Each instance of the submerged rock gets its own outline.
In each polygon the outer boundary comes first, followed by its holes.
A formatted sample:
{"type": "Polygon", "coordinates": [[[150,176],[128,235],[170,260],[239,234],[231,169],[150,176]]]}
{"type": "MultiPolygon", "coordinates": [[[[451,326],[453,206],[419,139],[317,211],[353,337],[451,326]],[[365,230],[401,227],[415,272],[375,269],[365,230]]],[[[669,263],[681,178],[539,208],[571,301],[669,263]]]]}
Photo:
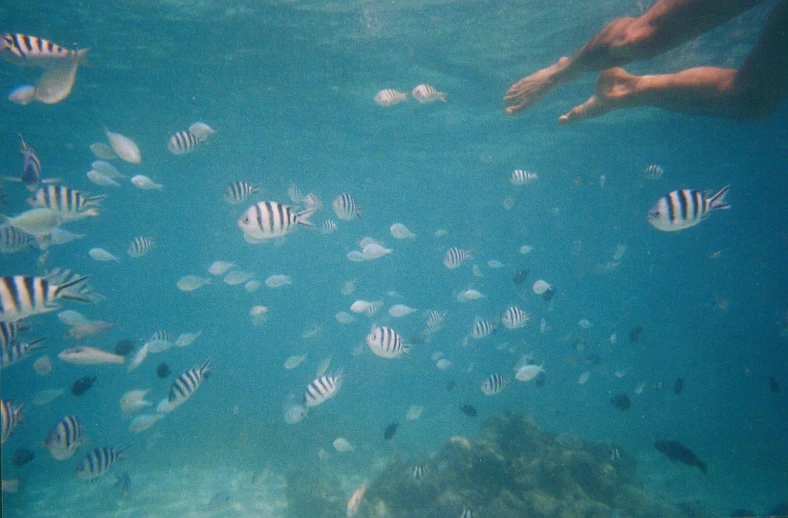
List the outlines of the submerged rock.
{"type": "MultiPolygon", "coordinates": [[[[419,478],[412,477],[412,465],[396,460],[370,485],[357,515],[361,517],[419,518],[458,517],[464,508],[472,509],[477,516],[548,518],[577,516],[607,518],[613,515],[676,518],[689,516],[687,508],[664,502],[648,494],[638,486],[635,461],[622,451],[615,462],[611,463],[611,445],[586,443],[578,438],[541,431],[533,421],[519,414],[508,413],[485,422],[479,437],[471,438],[456,436],[449,439],[424,465],[424,475],[419,478]]],[[[697,509],[692,509],[692,516],[699,516],[697,509]]]]}

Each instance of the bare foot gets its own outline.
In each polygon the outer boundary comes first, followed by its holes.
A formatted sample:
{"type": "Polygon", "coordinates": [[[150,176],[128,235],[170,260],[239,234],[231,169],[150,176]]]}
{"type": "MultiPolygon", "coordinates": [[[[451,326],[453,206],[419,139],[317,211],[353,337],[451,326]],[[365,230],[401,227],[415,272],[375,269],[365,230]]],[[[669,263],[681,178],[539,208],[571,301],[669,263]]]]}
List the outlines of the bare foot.
{"type": "Polygon", "coordinates": [[[616,67],[602,71],[597,81],[595,94],[584,103],[575,107],[568,113],[559,117],[559,124],[566,124],[600,116],[613,110],[634,105],[631,95],[634,91],[639,78],[626,72],[623,68],[616,67]]]}
{"type": "Polygon", "coordinates": [[[512,115],[517,113],[530,107],[557,87],[560,83],[565,81],[566,79],[559,80],[558,77],[567,67],[571,63],[568,57],[561,57],[558,62],[548,67],[538,71],[520,80],[509,88],[504,98],[507,104],[505,109],[506,113],[512,115]]]}

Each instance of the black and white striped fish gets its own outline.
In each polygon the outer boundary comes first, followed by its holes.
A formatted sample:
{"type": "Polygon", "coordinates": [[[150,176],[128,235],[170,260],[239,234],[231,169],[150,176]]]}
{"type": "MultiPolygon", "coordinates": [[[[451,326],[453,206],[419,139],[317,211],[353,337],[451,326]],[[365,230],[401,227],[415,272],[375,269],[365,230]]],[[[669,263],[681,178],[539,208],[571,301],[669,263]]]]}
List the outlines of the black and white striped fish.
{"type": "Polygon", "coordinates": [[[63,214],[98,215],[99,202],[104,199],[107,195],[88,196],[75,189],[59,185],[51,185],[38,188],[28,199],[28,203],[35,208],[48,208],[53,211],[63,214]]]}
{"type": "Polygon", "coordinates": [[[443,327],[443,321],[446,315],[446,311],[431,310],[428,314],[426,319],[424,331],[428,333],[433,333],[439,330],[443,327]]]}
{"type": "Polygon", "coordinates": [[[330,219],[325,219],[321,225],[320,230],[322,234],[328,234],[332,233],[338,229],[337,225],[334,221],[330,219]]]}
{"type": "Polygon", "coordinates": [[[262,201],[248,208],[237,222],[238,227],[243,231],[245,240],[251,243],[257,243],[285,236],[297,229],[299,225],[314,226],[308,219],[317,209],[312,208],[297,212],[293,207],[272,201],[262,201]]]}
{"type": "Polygon", "coordinates": [[[224,200],[231,204],[237,204],[243,202],[251,195],[258,192],[260,189],[260,184],[253,184],[243,181],[236,181],[228,184],[223,193],[224,200]]]}
{"type": "Polygon", "coordinates": [[[351,220],[357,218],[361,218],[361,211],[352,196],[347,193],[341,193],[332,201],[332,207],[337,217],[342,220],[351,220]]]}
{"type": "Polygon", "coordinates": [[[489,396],[497,394],[507,386],[510,381],[502,375],[497,373],[493,373],[484,380],[481,385],[481,390],[485,395],[489,396]]]}
{"type": "Polygon", "coordinates": [[[663,175],[664,171],[660,166],[656,164],[652,164],[645,168],[642,172],[643,177],[650,180],[654,180],[658,179],[663,175]]]}
{"type": "Polygon", "coordinates": [[[317,406],[323,403],[327,400],[335,396],[341,388],[344,381],[344,376],[341,368],[332,374],[319,377],[313,380],[308,386],[304,395],[304,403],[306,407],[312,407],[317,406]]]}
{"type": "Polygon", "coordinates": [[[730,188],[729,184],[712,196],[710,191],[702,191],[686,189],[673,191],[660,198],[649,211],[648,218],[650,224],[661,231],[676,231],[685,229],[698,224],[708,218],[713,210],[729,209],[730,205],[724,200],[730,188]]]}
{"type": "Polygon", "coordinates": [[[530,314],[520,309],[516,306],[511,306],[506,308],[501,319],[501,323],[508,329],[517,329],[525,326],[530,321],[530,314]]]}
{"type": "Polygon", "coordinates": [[[3,33],[0,42],[0,55],[5,60],[12,63],[33,66],[40,66],[45,67],[57,61],[73,57],[80,57],[90,49],[74,50],[69,50],[42,38],[16,33],[3,33]]]}
{"type": "Polygon", "coordinates": [[[133,238],[127,250],[127,254],[131,257],[138,258],[143,256],[150,252],[156,243],[153,238],[141,236],[138,236],[133,238]]]}
{"type": "Polygon", "coordinates": [[[170,137],[167,147],[170,152],[176,155],[181,155],[189,153],[195,150],[197,146],[206,140],[203,138],[199,138],[190,132],[185,130],[183,131],[179,131],[170,137]]]}
{"type": "Polygon", "coordinates": [[[20,146],[20,152],[23,156],[24,160],[23,172],[21,177],[3,177],[4,180],[15,182],[20,182],[24,184],[28,191],[33,192],[39,187],[40,183],[56,183],[60,179],[47,179],[45,180],[41,178],[41,163],[33,148],[25,142],[21,134],[19,134],[20,146]]]}
{"type": "Polygon", "coordinates": [[[400,335],[392,328],[385,326],[373,326],[370,332],[366,337],[366,343],[374,354],[383,358],[387,358],[391,359],[401,357],[403,354],[407,356],[412,346],[406,343],[400,335]]]}
{"type": "Polygon", "coordinates": [[[474,339],[482,339],[496,332],[497,328],[496,324],[487,320],[477,317],[474,321],[471,331],[470,336],[474,339]]]}
{"type": "Polygon", "coordinates": [[[443,264],[450,269],[457,269],[464,261],[473,257],[471,251],[461,249],[457,247],[450,247],[444,255],[443,264]]]}
{"type": "Polygon", "coordinates": [[[0,253],[7,254],[19,253],[30,248],[35,250],[37,244],[35,236],[15,227],[11,225],[2,225],[0,228],[0,253]]]}
{"type": "Polygon", "coordinates": [[[417,480],[421,479],[423,477],[425,470],[423,466],[421,465],[416,465],[412,468],[411,472],[412,476],[417,480]]]}
{"type": "Polygon", "coordinates": [[[0,322],[0,345],[4,348],[15,341],[16,338],[20,332],[30,329],[30,325],[23,320],[17,320],[15,321],[4,321],[0,322]]]}
{"type": "Polygon", "coordinates": [[[168,398],[168,410],[171,410],[182,404],[193,395],[193,394],[199,387],[204,379],[210,375],[211,371],[210,358],[201,367],[188,370],[177,377],[170,390],[168,398]]]}
{"type": "Polygon", "coordinates": [[[81,460],[77,468],[76,473],[77,477],[85,481],[92,480],[101,476],[107,472],[113,464],[125,457],[124,453],[128,447],[119,447],[119,448],[104,446],[92,450],[81,460]]]}
{"type": "Polygon", "coordinates": [[[0,400],[0,444],[4,444],[14,431],[17,426],[23,421],[21,413],[24,406],[24,402],[17,407],[12,401],[6,400],[0,400]]]}
{"type": "Polygon", "coordinates": [[[45,441],[45,445],[52,457],[58,460],[64,460],[73,456],[81,443],[82,437],[82,430],[79,421],[75,415],[66,415],[51,429],[45,441]]]}
{"type": "Polygon", "coordinates": [[[0,356],[0,369],[4,369],[27,358],[31,352],[45,348],[43,345],[39,345],[44,339],[43,337],[29,342],[12,342],[6,346],[3,346],[0,356]]]}
{"type": "Polygon", "coordinates": [[[520,169],[516,169],[511,173],[510,180],[511,185],[519,186],[534,181],[538,178],[538,174],[520,169]]]}
{"type": "Polygon", "coordinates": [[[47,278],[21,275],[0,277],[0,321],[8,322],[18,320],[33,315],[49,312],[59,308],[58,300],[63,299],[86,303],[92,302],[89,294],[82,289],[89,276],[82,276],[61,284],[53,284],[47,278]]]}
{"type": "Polygon", "coordinates": [[[171,331],[160,329],[148,338],[144,345],[147,346],[148,353],[158,353],[166,350],[175,345],[177,337],[171,331]]]}

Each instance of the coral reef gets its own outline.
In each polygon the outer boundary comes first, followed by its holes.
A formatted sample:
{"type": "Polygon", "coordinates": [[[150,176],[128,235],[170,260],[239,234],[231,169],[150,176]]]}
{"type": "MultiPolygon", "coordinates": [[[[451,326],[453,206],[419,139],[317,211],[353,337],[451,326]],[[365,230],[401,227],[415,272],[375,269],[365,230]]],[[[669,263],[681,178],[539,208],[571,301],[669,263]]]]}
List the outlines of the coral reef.
{"type": "Polygon", "coordinates": [[[356,516],[385,518],[457,518],[468,508],[476,517],[583,518],[635,517],[672,518],[705,516],[704,511],[688,506],[676,506],[653,497],[637,486],[635,461],[619,451],[615,460],[611,458],[611,446],[585,443],[580,439],[541,431],[532,420],[516,413],[507,413],[485,422],[479,437],[471,439],[457,436],[450,438],[424,466],[424,475],[418,478],[413,476],[413,467],[400,460],[392,461],[386,470],[371,484],[356,516]]]}

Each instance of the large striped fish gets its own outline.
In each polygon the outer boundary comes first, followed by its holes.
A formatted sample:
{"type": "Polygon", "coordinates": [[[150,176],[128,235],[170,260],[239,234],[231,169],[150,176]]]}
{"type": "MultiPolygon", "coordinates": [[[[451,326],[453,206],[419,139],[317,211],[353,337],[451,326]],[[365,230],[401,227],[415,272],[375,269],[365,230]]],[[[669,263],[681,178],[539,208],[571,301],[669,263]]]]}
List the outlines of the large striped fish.
{"type": "Polygon", "coordinates": [[[72,415],[66,415],[50,431],[45,442],[45,446],[49,451],[52,457],[58,460],[64,460],[73,456],[81,443],[82,437],[82,430],[79,422],[76,416],[72,415]]]}
{"type": "Polygon", "coordinates": [[[304,403],[306,407],[313,407],[321,404],[327,400],[335,396],[341,388],[344,381],[344,376],[341,368],[331,375],[324,375],[313,380],[308,386],[304,395],[304,403]]]}
{"type": "Polygon", "coordinates": [[[83,290],[85,282],[90,276],[79,276],[67,282],[60,284],[54,284],[44,277],[18,275],[14,276],[0,277],[0,321],[13,321],[33,315],[49,312],[59,308],[58,300],[63,299],[86,303],[92,302],[90,293],[83,290]]]}
{"type": "Polygon", "coordinates": [[[406,343],[403,339],[394,329],[384,326],[374,326],[366,337],[366,343],[374,354],[383,358],[394,359],[408,354],[409,350],[411,349],[411,345],[406,343]]]}
{"type": "Polygon", "coordinates": [[[0,42],[0,55],[4,60],[16,64],[45,67],[62,60],[70,58],[82,58],[89,49],[71,50],[67,49],[42,38],[18,33],[3,33],[0,42]]]}
{"type": "Polygon", "coordinates": [[[94,216],[98,215],[99,202],[104,199],[107,195],[99,195],[90,197],[75,189],[59,185],[51,185],[38,188],[28,199],[28,203],[34,208],[48,208],[60,214],[66,214],[79,217],[89,215],[94,216]]]}
{"type": "Polygon", "coordinates": [[[201,367],[188,370],[178,376],[171,387],[166,405],[158,407],[162,410],[168,412],[179,406],[192,396],[194,392],[198,389],[204,379],[210,375],[211,370],[210,359],[208,359],[201,367]]]}
{"type": "Polygon", "coordinates": [[[676,231],[685,229],[696,225],[708,218],[713,210],[729,209],[730,205],[724,200],[730,188],[729,184],[712,196],[710,191],[702,191],[685,189],[670,192],[658,200],[649,211],[648,218],[650,224],[661,231],[676,231]]]}
{"type": "Polygon", "coordinates": [[[0,400],[0,444],[4,444],[14,431],[14,430],[22,421],[22,417],[21,412],[24,406],[24,403],[18,406],[8,400],[0,400]]]}
{"type": "Polygon", "coordinates": [[[265,201],[255,204],[247,209],[237,223],[238,227],[243,231],[245,240],[251,243],[258,243],[277,238],[283,237],[297,229],[299,225],[314,226],[308,219],[317,209],[312,208],[297,212],[293,207],[272,201],[265,201]]]}
{"type": "Polygon", "coordinates": [[[113,464],[119,460],[125,457],[124,453],[129,447],[119,447],[119,448],[104,446],[105,447],[96,448],[89,452],[78,465],[76,472],[77,477],[83,480],[88,481],[97,478],[106,473],[113,464]]]}

